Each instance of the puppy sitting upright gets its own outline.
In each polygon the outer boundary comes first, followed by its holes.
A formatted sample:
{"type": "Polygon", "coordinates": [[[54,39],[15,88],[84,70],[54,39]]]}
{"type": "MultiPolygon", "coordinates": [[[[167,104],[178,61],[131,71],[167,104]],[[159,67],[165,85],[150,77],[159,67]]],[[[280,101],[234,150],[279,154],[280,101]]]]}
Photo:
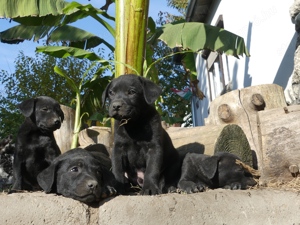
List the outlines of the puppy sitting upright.
{"type": "Polygon", "coordinates": [[[105,103],[106,99],[109,98],[109,116],[115,118],[114,145],[112,152],[112,171],[118,181],[124,184],[130,183],[134,185],[138,184],[142,187],[141,194],[146,195],[154,195],[171,191],[171,187],[175,187],[180,175],[180,166],[178,153],[175,149],[169,136],[166,131],[162,128],[160,116],[153,105],[155,101],[161,93],[161,88],[149,80],[140,76],[129,74],[131,75],[123,75],[113,80],[106,88],[102,96],[102,102],[105,103]]]}
{"type": "Polygon", "coordinates": [[[24,101],[19,105],[19,109],[26,118],[24,122],[20,127],[17,135],[13,166],[14,178],[14,182],[12,190],[36,190],[40,189],[37,182],[37,175],[44,169],[49,166],[53,159],[61,154],[60,150],[54,138],[53,131],[60,128],[61,123],[64,119],[64,115],[58,102],[51,98],[46,96],[40,96],[40,97],[29,99],[24,101]]]}

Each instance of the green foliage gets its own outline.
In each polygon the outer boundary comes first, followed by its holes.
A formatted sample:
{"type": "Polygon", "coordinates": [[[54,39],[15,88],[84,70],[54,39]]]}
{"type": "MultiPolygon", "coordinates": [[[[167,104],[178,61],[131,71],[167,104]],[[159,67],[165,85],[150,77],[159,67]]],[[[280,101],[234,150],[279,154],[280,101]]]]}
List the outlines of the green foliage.
{"type": "Polygon", "coordinates": [[[162,32],[161,33],[158,38],[166,43],[169,47],[173,48],[177,47],[181,47],[185,50],[192,50],[193,52],[197,52],[203,49],[207,49],[218,52],[222,54],[224,52],[225,54],[234,56],[238,58],[239,55],[243,55],[250,56],[250,55],[245,45],[243,38],[221,28],[216,27],[202,23],[196,22],[176,22],[164,25],[158,32],[162,32]]]}
{"type": "MultiPolygon", "coordinates": [[[[180,90],[190,86],[189,81],[185,71],[182,65],[175,65],[171,56],[160,61],[156,64],[156,69],[158,73],[159,79],[159,84],[162,88],[163,91],[161,96],[162,100],[159,104],[161,109],[160,113],[164,121],[171,125],[177,123],[183,123],[187,126],[191,126],[191,112],[190,101],[182,98],[170,89],[173,88],[180,90]]],[[[172,50],[162,42],[158,42],[154,49],[154,59],[158,59],[163,57],[166,55],[172,54],[172,50]]]]}
{"type": "MultiPolygon", "coordinates": [[[[63,59],[59,59],[39,53],[36,53],[34,57],[27,56],[21,51],[15,61],[15,72],[11,74],[6,71],[0,71],[0,82],[3,84],[4,88],[0,96],[0,138],[6,137],[9,133],[15,135],[19,126],[24,119],[18,110],[17,105],[24,100],[30,98],[42,95],[46,95],[55,99],[63,105],[74,107],[71,103],[75,97],[75,93],[68,85],[66,79],[55,73],[53,69],[55,65],[69,72],[67,76],[71,77],[75,84],[82,82],[82,75],[92,66],[89,60],[80,60],[72,58],[63,59]]],[[[101,65],[95,65],[85,76],[85,81],[92,80],[99,69],[101,65]]],[[[90,101],[90,95],[94,94],[93,89],[86,92],[81,92],[81,94],[83,101],[90,101]]],[[[98,102],[97,106],[91,107],[90,105],[89,110],[92,108],[95,110],[89,112],[91,115],[96,112],[103,112],[103,110],[98,102]]],[[[100,72],[98,79],[100,78],[103,71],[100,72]]],[[[101,99],[101,93],[99,94],[98,99],[101,99]]]]}
{"type": "MultiPolygon", "coordinates": [[[[151,19],[148,23],[150,32],[146,35],[148,43],[146,56],[138,57],[138,60],[146,58],[143,69],[148,72],[144,75],[149,77],[154,81],[161,84],[164,90],[163,95],[162,115],[169,123],[173,123],[190,114],[190,103],[186,101],[170,91],[170,87],[180,90],[190,85],[191,76],[185,71],[195,72],[195,64],[192,53],[204,49],[209,49],[238,57],[238,55],[249,55],[242,38],[225,30],[199,23],[178,23],[179,17],[161,12],[159,24],[163,26],[159,29],[155,29],[155,25],[151,19]],[[155,44],[157,39],[163,40],[171,49],[180,46],[186,52],[183,61],[185,68],[174,66],[169,55],[173,52],[161,43],[155,44]],[[178,21],[173,24],[166,24],[174,21],[178,21]],[[167,19],[162,18],[167,15],[167,19]]],[[[8,43],[18,43],[26,39],[38,39],[47,37],[48,41],[61,42],[62,46],[39,47],[37,51],[61,58],[71,56],[75,58],[86,59],[100,63],[102,70],[108,68],[108,60],[104,60],[96,54],[85,49],[96,46],[103,43],[113,51],[114,47],[104,40],[90,33],[68,25],[70,23],[89,16],[93,18],[99,22],[99,29],[104,28],[115,38],[115,29],[105,20],[115,20],[102,10],[95,8],[91,5],[82,5],[76,2],[68,3],[62,0],[29,0],[25,8],[23,0],[14,0],[15,5],[9,0],[2,0],[0,10],[0,17],[11,18],[15,21],[20,23],[19,27],[0,32],[0,41],[8,43]]],[[[98,103],[97,98],[97,84],[104,86],[108,80],[101,79],[95,71],[96,76],[88,77],[84,71],[90,72],[94,68],[89,66],[81,70],[81,76],[76,82],[70,74],[71,67],[60,66],[56,61],[56,70],[69,88],[72,94],[76,96],[76,121],[87,113],[90,115],[88,107],[85,112],[78,108],[78,102],[93,103],[95,108],[98,103]],[[92,97],[81,96],[85,91],[92,97]]],[[[143,41],[137,41],[134,34],[139,33],[140,29],[133,29],[129,36],[127,43],[135,42],[140,44],[134,52],[144,53],[144,46],[143,41]]],[[[187,0],[168,0],[168,4],[177,9],[183,14],[187,4],[187,0]]],[[[116,25],[122,28],[126,27],[124,23],[134,23],[134,19],[127,20],[122,17],[120,8],[116,7],[116,19],[122,18],[116,25]]],[[[44,90],[38,82],[40,77],[29,86],[31,91],[44,90]]],[[[115,65],[124,64],[127,68],[134,65],[130,63],[125,64],[123,56],[115,58],[115,65]]],[[[46,82],[57,82],[57,77],[52,79],[46,82]]],[[[92,118],[105,118],[99,115],[92,118]]],[[[143,5],[148,5],[144,2],[137,1],[143,5]]],[[[44,77],[51,77],[51,72],[44,77]]],[[[118,44],[126,45],[126,41],[118,44]]],[[[46,68],[53,68],[54,64],[46,68]]],[[[54,89],[50,87],[49,93],[54,89]]],[[[16,84],[19,80],[15,78],[16,84]]],[[[24,82],[20,80],[21,86],[24,82]]],[[[79,131],[75,129],[74,134],[79,131]]],[[[13,88],[12,84],[9,88],[13,88]]]]}
{"type": "Polygon", "coordinates": [[[176,9],[183,15],[185,15],[186,9],[188,5],[188,2],[190,1],[186,0],[167,0],[167,4],[168,6],[176,9]]]}
{"type": "Polygon", "coordinates": [[[99,22],[113,37],[115,36],[114,29],[107,21],[115,20],[114,18],[109,16],[105,11],[95,8],[91,5],[82,5],[76,2],[69,3],[62,0],[25,0],[27,1],[19,0],[2,0],[0,4],[0,18],[9,18],[21,24],[1,32],[0,33],[0,41],[6,43],[13,44],[17,44],[26,40],[38,41],[47,37],[47,43],[55,42],[74,47],[87,49],[95,47],[101,44],[106,45],[109,49],[113,51],[113,46],[103,39],[93,34],[81,29],[68,25],[69,24],[90,16],[99,22]]]}

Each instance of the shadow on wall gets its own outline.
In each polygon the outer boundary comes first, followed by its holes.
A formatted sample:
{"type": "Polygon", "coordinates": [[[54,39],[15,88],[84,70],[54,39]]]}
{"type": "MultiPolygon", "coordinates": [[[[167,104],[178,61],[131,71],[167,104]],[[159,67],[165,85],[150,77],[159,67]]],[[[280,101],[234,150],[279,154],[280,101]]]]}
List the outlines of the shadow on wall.
{"type": "MultiPolygon", "coordinates": [[[[249,71],[249,67],[250,57],[252,56],[248,57],[246,55],[245,64],[244,81],[244,87],[248,87],[252,85],[252,78],[248,71],[249,71]]],[[[249,22],[248,26],[248,30],[247,41],[246,45],[249,51],[250,51],[251,45],[252,29],[252,22],[249,22]]],[[[251,51],[250,54],[251,56],[251,51]]]]}
{"type": "Polygon", "coordinates": [[[287,85],[289,77],[292,75],[294,64],[294,55],[296,44],[297,37],[297,33],[295,33],[291,40],[291,41],[287,49],[286,50],[280,65],[276,75],[273,82],[275,84],[277,84],[283,87],[283,89],[285,89],[287,85]]]}
{"type": "Polygon", "coordinates": [[[238,89],[237,77],[238,69],[238,65],[237,61],[235,61],[232,74],[232,82],[231,80],[232,84],[232,90],[234,90],[238,89]]]}
{"type": "MultiPolygon", "coordinates": [[[[252,85],[252,78],[248,71],[249,71],[249,64],[251,56],[250,57],[245,56],[245,61],[244,78],[243,87],[248,87],[252,85]]],[[[236,60],[233,67],[231,79],[231,86],[232,90],[235,90],[242,87],[238,87],[238,64],[237,60],[236,60]]],[[[249,22],[248,27],[248,31],[246,47],[247,47],[250,52],[251,42],[252,28],[252,24],[253,23],[249,22]]],[[[229,68],[228,59],[226,56],[226,60],[227,68],[229,68]]],[[[227,70],[228,74],[230,74],[229,70],[228,72],[227,70]]],[[[251,51],[250,54],[251,55],[251,51]]]]}

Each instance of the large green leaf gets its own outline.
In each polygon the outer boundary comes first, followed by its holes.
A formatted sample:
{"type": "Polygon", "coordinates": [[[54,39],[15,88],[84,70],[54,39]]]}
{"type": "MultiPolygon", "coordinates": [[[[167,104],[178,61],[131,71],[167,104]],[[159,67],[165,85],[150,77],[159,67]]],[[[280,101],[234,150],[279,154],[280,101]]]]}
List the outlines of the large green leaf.
{"type": "Polygon", "coordinates": [[[187,23],[167,24],[162,27],[160,31],[161,33],[158,38],[167,44],[171,48],[177,47],[181,47],[184,49],[189,49],[195,52],[204,49],[208,49],[229,55],[232,55],[238,58],[238,55],[243,55],[250,56],[250,55],[245,45],[243,38],[221,28],[216,27],[202,23],[194,22],[189,22],[187,23]]]}
{"type": "Polygon", "coordinates": [[[52,32],[49,38],[49,41],[56,42],[70,42],[69,46],[72,47],[80,48],[85,49],[89,49],[97,46],[101,44],[105,44],[112,52],[114,49],[114,47],[108,43],[108,42],[101,38],[91,33],[81,29],[72,26],[66,25],[65,26],[59,27],[52,32]]]}
{"type": "Polygon", "coordinates": [[[96,54],[92,52],[77,48],[72,47],[58,46],[44,46],[40,47],[37,47],[36,50],[38,52],[46,53],[47,54],[56,57],[61,58],[65,58],[71,56],[76,57],[74,58],[79,58],[81,59],[86,58],[92,61],[97,61],[101,62],[106,63],[107,61],[101,58],[96,54]]]}
{"type": "Polygon", "coordinates": [[[34,17],[38,16],[43,17],[41,16],[52,15],[57,15],[62,14],[62,9],[69,3],[63,0],[24,0],[1,0],[0,3],[1,7],[0,8],[0,18],[14,18],[19,17],[34,16],[34,17]]]}
{"type": "Polygon", "coordinates": [[[38,41],[46,36],[48,37],[47,42],[61,42],[68,43],[68,46],[85,49],[92,48],[104,43],[111,51],[114,51],[114,47],[105,40],[93,34],[78,28],[66,25],[88,16],[91,16],[104,26],[114,37],[114,29],[103,19],[96,14],[100,14],[108,19],[113,20],[105,11],[94,8],[92,5],[82,5],[76,2],[69,3],[61,0],[52,0],[46,1],[30,0],[26,1],[18,0],[13,0],[13,4],[8,0],[0,0],[0,6],[3,1],[3,6],[0,10],[0,17],[10,18],[22,24],[21,25],[13,27],[0,33],[0,41],[6,43],[13,44],[17,44],[25,40],[31,40],[38,41]]]}
{"type": "Polygon", "coordinates": [[[0,41],[4,43],[15,44],[17,44],[24,41],[25,40],[32,40],[37,41],[45,37],[49,32],[51,28],[52,27],[46,26],[32,26],[18,25],[2,32],[0,32],[0,41]]]}
{"type": "Polygon", "coordinates": [[[66,17],[63,22],[62,24],[66,24],[71,22],[75,22],[76,20],[81,19],[85,17],[90,16],[92,17],[105,27],[111,34],[114,38],[115,36],[115,29],[108,23],[103,19],[98,16],[98,14],[100,14],[104,17],[110,20],[114,20],[114,18],[108,15],[105,11],[98,9],[94,7],[90,4],[86,5],[82,5],[76,2],[72,2],[65,7],[63,11],[66,15],[72,14],[72,16],[66,17]],[[69,21],[71,17],[72,21],[69,21]]]}
{"type": "Polygon", "coordinates": [[[0,41],[6,43],[13,44],[17,44],[25,40],[29,40],[38,41],[44,37],[48,37],[46,42],[59,42],[68,43],[69,46],[78,48],[87,49],[95,47],[101,44],[105,44],[111,51],[115,50],[113,46],[103,39],[91,33],[81,29],[71,26],[67,25],[60,27],[58,27],[53,30],[53,27],[47,26],[34,26],[18,25],[2,32],[0,32],[0,41]]]}

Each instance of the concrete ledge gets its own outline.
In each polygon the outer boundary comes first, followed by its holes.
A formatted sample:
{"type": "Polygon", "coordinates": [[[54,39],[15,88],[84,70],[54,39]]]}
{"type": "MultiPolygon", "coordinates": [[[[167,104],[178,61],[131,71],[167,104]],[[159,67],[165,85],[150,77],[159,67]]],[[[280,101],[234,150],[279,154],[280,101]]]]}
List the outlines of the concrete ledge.
{"type": "Polygon", "coordinates": [[[49,194],[45,194],[41,192],[29,193],[0,194],[0,201],[1,208],[0,219],[0,224],[61,224],[65,225],[72,224],[98,224],[121,225],[144,224],[142,225],[175,224],[251,224],[255,225],[260,224],[269,225],[284,224],[298,224],[300,220],[300,215],[298,211],[300,208],[300,197],[297,192],[289,191],[264,189],[240,191],[235,191],[219,189],[200,193],[188,195],[184,194],[169,194],[158,196],[119,196],[100,203],[100,207],[92,207],[71,199],[49,194]]]}

